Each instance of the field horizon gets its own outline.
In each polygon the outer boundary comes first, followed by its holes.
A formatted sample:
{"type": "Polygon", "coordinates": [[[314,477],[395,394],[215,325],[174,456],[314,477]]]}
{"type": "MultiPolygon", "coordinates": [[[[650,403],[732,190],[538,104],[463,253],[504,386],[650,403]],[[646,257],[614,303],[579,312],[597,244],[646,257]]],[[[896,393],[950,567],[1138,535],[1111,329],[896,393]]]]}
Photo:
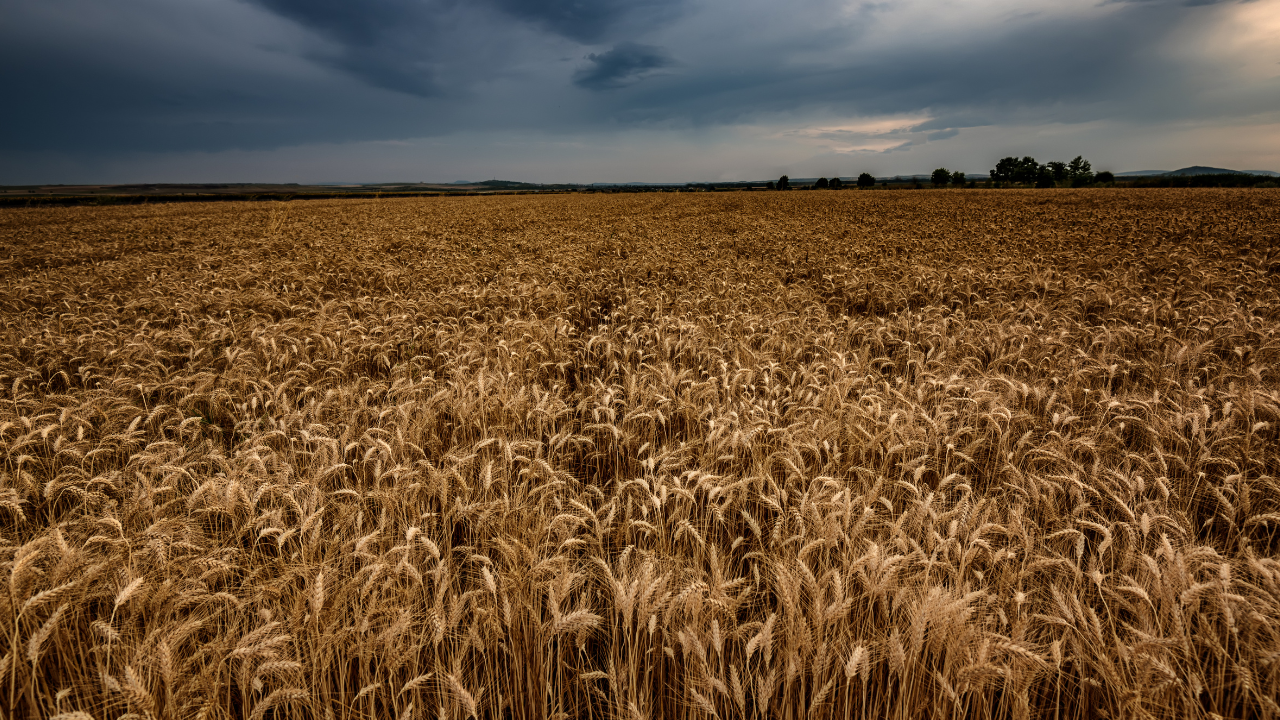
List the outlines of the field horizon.
{"type": "Polygon", "coordinates": [[[8,718],[511,718],[1280,718],[1280,191],[1249,189],[1051,190],[527,195],[0,209],[0,634],[0,705],[8,718]]]}

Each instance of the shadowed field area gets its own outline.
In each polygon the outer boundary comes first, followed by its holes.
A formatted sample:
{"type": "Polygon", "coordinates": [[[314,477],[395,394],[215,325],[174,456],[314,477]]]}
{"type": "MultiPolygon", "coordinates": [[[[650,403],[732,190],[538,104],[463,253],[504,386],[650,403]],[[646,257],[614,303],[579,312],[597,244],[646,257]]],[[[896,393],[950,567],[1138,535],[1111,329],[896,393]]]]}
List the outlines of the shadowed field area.
{"type": "Polygon", "coordinates": [[[1280,205],[1280,193],[1261,190],[975,191],[518,196],[0,210],[0,635],[0,703],[8,717],[301,718],[647,718],[1280,717],[1280,205]]]}

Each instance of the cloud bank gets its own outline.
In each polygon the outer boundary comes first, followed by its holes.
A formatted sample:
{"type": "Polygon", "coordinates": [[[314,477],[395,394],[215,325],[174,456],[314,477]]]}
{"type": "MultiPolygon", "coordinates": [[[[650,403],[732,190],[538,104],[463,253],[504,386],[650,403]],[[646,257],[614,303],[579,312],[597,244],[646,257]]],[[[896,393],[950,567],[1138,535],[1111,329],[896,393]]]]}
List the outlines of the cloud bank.
{"type": "Polygon", "coordinates": [[[917,172],[945,163],[979,173],[1003,153],[1103,157],[1117,169],[1197,163],[1280,167],[1280,0],[1115,0],[1082,2],[989,0],[877,2],[742,0],[193,0],[179,4],[166,0],[0,0],[0,73],[13,109],[0,115],[0,183],[228,179],[237,157],[246,179],[326,180],[356,171],[375,180],[403,170],[396,163],[375,163],[377,143],[400,142],[429,181],[521,171],[527,180],[587,180],[607,158],[617,175],[594,180],[673,180],[841,173],[883,163],[885,172],[917,172]],[[681,158],[667,171],[648,167],[653,157],[681,158]],[[274,158],[284,178],[261,177],[274,158]],[[298,165],[296,147],[321,156],[298,165]],[[548,153],[506,152],[514,144],[548,153]],[[702,165],[684,158],[701,147],[702,165]]]}
{"type": "Polygon", "coordinates": [[[575,85],[592,90],[604,90],[624,87],[637,83],[653,71],[671,66],[675,63],[661,48],[629,42],[624,42],[603,53],[597,54],[593,53],[587,56],[591,64],[575,73],[573,81],[575,85]]]}

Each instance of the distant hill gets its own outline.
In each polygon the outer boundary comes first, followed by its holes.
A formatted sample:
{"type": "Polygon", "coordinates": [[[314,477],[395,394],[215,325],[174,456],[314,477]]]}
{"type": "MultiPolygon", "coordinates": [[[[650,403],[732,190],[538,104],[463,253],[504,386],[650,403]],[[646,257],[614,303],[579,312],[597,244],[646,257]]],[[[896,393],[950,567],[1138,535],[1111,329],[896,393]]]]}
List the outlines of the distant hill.
{"type": "Polygon", "coordinates": [[[1258,175],[1274,177],[1280,177],[1280,173],[1261,170],[1249,170],[1243,171],[1205,166],[1192,166],[1170,171],[1148,170],[1116,173],[1116,177],[1145,177],[1215,175],[1221,174],[1234,175],[1258,175]]]}
{"type": "Polygon", "coordinates": [[[1240,171],[1222,168],[1218,168],[1205,166],[1192,166],[1164,173],[1167,176],[1187,176],[1202,175],[1225,174],[1238,174],[1242,175],[1247,173],[1240,171]]]}

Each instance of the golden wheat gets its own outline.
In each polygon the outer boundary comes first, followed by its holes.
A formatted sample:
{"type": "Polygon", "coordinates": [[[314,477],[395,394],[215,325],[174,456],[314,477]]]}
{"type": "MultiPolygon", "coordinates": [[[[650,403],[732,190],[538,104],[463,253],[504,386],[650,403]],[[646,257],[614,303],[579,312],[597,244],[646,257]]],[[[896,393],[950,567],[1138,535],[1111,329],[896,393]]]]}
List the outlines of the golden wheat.
{"type": "Polygon", "coordinates": [[[0,634],[0,701],[8,718],[400,718],[1239,717],[1280,718],[1280,195],[1258,190],[1059,191],[536,196],[0,210],[0,634]]]}

